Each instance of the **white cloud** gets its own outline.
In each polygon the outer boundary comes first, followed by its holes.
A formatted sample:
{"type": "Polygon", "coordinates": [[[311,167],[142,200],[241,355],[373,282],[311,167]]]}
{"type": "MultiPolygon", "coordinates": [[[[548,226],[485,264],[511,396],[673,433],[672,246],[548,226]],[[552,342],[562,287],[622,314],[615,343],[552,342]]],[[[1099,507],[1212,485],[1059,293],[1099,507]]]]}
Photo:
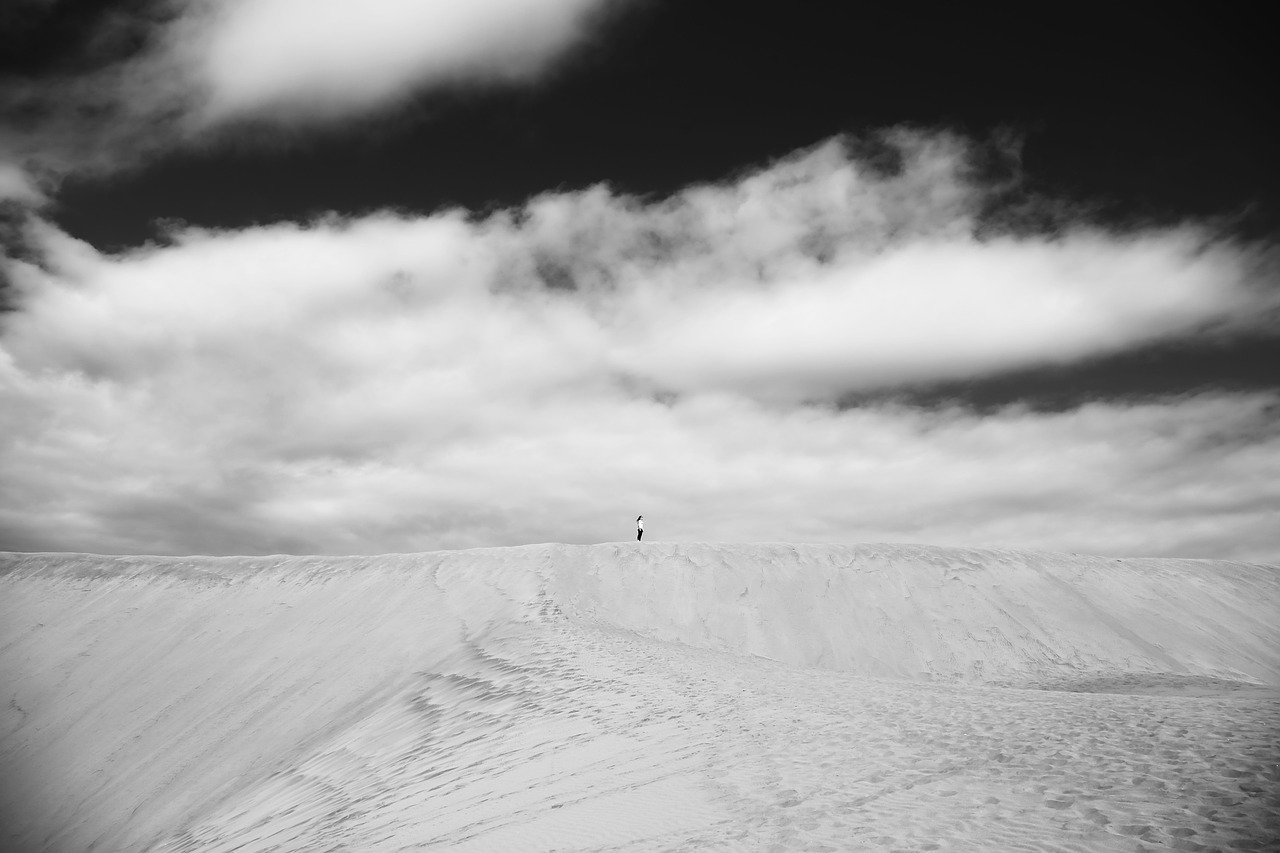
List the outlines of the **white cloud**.
{"type": "Polygon", "coordinates": [[[1183,334],[1201,324],[1242,319],[1256,304],[1242,287],[1248,277],[1238,254],[1228,250],[1200,251],[1196,239],[1163,234],[1125,244],[1094,234],[1078,234],[1054,242],[1001,240],[980,242],[968,237],[946,242],[906,243],[869,259],[858,258],[805,272],[762,289],[712,288],[655,306],[648,322],[653,332],[623,353],[622,363],[672,389],[732,388],[784,398],[826,398],[847,391],[911,381],[968,378],[1011,369],[1069,362],[1183,334]]]}
{"type": "MultiPolygon", "coordinates": [[[[214,144],[245,122],[278,130],[284,126],[350,119],[392,107],[419,91],[474,83],[520,85],[537,79],[574,48],[583,45],[626,0],[175,0],[105,16],[103,26],[120,30],[102,42],[139,45],[134,54],[118,57],[81,57],[92,70],[79,75],[0,79],[0,112],[24,117],[22,122],[0,127],[0,163],[33,163],[41,174],[110,172],[135,165],[149,154],[181,146],[214,144]]],[[[0,168],[0,195],[27,201],[34,187],[10,167],[0,168]]]]}
{"type": "Polygon", "coordinates": [[[666,201],[644,203],[599,190],[538,198],[526,209],[475,222],[458,213],[424,217],[385,215],[229,232],[179,231],[164,245],[107,256],[49,226],[34,226],[44,265],[7,260],[20,308],[0,321],[0,547],[135,551],[388,551],[546,540],[597,541],[627,537],[634,515],[644,512],[657,539],[875,539],[1277,559],[1280,547],[1272,521],[1280,500],[1280,443],[1275,394],[1211,395],[1143,403],[1099,402],[1064,414],[1008,409],[990,415],[881,406],[840,411],[826,404],[847,391],[1063,362],[1223,328],[1265,328],[1276,294],[1257,285],[1251,253],[1184,228],[1116,236],[1070,227],[1057,237],[976,237],[972,214],[982,194],[963,179],[964,145],[946,137],[902,137],[906,166],[899,176],[870,177],[832,143],[727,186],[695,188],[666,201]]]}
{"type": "Polygon", "coordinates": [[[180,48],[191,53],[199,78],[211,93],[206,116],[214,120],[245,115],[302,118],[365,112],[424,86],[466,80],[520,81],[533,76],[583,38],[592,20],[609,4],[600,0],[288,0],[231,0],[199,9],[181,31],[180,48]]]}
{"type": "Polygon", "coordinates": [[[825,399],[894,383],[966,378],[1012,369],[1068,363],[1218,326],[1253,325],[1261,329],[1280,303],[1275,289],[1260,291],[1256,252],[1210,239],[1193,227],[1116,236],[1078,225],[1054,237],[979,236],[976,213],[987,192],[967,179],[968,144],[956,137],[897,132],[892,139],[903,155],[903,171],[887,178],[867,174],[833,141],[729,186],[693,188],[664,203],[644,206],[601,190],[536,199],[515,240],[544,280],[579,289],[589,303],[612,311],[610,364],[668,391],[731,390],[780,400],[825,399]]]}

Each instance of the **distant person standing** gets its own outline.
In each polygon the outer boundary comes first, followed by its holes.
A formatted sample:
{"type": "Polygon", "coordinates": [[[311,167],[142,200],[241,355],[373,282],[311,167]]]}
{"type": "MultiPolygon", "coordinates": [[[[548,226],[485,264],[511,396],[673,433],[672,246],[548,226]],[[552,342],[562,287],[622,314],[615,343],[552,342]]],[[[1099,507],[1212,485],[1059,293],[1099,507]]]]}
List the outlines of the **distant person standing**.
{"type": "Polygon", "coordinates": [[[636,521],[637,529],[637,541],[641,541],[643,536],[644,528],[643,515],[638,516],[636,521]]]}

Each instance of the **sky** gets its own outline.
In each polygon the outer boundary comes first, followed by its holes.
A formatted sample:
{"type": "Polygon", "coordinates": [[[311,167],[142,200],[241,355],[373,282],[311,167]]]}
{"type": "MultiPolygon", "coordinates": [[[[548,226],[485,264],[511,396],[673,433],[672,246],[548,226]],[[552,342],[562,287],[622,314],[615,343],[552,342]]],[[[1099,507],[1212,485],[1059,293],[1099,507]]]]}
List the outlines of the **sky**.
{"type": "Polygon", "coordinates": [[[1031,18],[996,7],[746,3],[705,0],[11,0],[0,12],[0,550],[176,554],[377,553],[529,543],[625,541],[642,513],[650,540],[910,543],[1280,562],[1280,187],[1261,23],[1238,13],[1080,6],[1031,18]]]}

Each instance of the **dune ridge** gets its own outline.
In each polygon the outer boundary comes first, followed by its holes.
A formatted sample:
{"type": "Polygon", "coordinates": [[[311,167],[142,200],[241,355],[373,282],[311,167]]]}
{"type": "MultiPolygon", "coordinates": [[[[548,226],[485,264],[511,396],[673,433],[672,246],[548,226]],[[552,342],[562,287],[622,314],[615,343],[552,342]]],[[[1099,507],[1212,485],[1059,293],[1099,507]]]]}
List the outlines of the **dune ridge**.
{"type": "Polygon", "coordinates": [[[696,545],[612,543],[590,546],[556,544],[368,557],[110,557],[70,554],[0,554],[0,672],[9,695],[0,726],[6,840],[14,850],[579,850],[1108,849],[1241,847],[1280,835],[1277,729],[1280,688],[1280,569],[1221,561],[1140,559],[901,545],[696,545]]]}

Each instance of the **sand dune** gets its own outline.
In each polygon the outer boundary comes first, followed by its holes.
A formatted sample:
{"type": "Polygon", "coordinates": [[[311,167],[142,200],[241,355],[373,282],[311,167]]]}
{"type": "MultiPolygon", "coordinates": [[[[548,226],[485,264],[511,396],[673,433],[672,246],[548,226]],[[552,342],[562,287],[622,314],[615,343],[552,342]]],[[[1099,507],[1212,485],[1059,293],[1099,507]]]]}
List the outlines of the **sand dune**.
{"type": "Polygon", "coordinates": [[[0,553],[0,759],[3,841],[14,851],[795,850],[1022,850],[1089,851],[1274,849],[1280,824],[1280,568],[1213,561],[1125,559],[906,546],[622,544],[548,545],[376,557],[162,558],[0,553]]]}

